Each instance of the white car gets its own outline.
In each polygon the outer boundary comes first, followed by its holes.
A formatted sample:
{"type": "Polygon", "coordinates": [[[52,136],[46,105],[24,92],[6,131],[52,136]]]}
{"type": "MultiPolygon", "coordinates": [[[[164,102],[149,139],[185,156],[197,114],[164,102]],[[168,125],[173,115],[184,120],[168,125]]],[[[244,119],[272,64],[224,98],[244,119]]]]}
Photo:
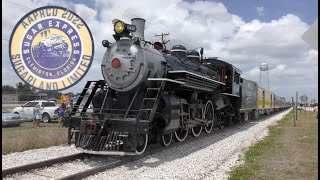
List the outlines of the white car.
{"type": "Polygon", "coordinates": [[[11,125],[18,126],[25,121],[20,117],[20,116],[9,111],[5,109],[2,109],[2,126],[9,126],[11,125]]]}
{"type": "Polygon", "coordinates": [[[54,112],[58,107],[54,101],[38,100],[33,100],[35,101],[30,101],[19,107],[14,108],[12,112],[16,114],[19,114],[25,120],[33,120],[34,116],[34,107],[38,104],[40,104],[41,108],[42,107],[44,108],[40,110],[41,114],[41,118],[43,122],[47,123],[54,119],[58,118],[57,115],[54,114],[54,112]]]}

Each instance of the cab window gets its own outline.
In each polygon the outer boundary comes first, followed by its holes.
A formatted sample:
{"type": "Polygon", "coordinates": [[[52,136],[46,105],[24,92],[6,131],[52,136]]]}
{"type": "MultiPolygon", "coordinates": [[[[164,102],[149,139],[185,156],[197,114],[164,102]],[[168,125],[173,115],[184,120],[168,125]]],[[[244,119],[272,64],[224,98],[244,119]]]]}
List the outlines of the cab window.
{"type": "Polygon", "coordinates": [[[234,82],[238,84],[240,84],[240,74],[236,72],[234,74],[234,82]]]}

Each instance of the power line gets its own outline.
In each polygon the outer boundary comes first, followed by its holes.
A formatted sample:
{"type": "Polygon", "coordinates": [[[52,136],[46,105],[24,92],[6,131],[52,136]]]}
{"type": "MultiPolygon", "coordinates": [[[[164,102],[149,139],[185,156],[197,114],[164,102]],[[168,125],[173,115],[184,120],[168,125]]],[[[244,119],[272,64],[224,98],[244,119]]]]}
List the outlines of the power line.
{"type": "Polygon", "coordinates": [[[14,2],[7,0],[5,0],[11,3],[15,4],[22,7],[32,10],[32,9],[28,7],[14,2]]]}
{"type": "MultiPolygon", "coordinates": [[[[126,12],[127,12],[132,15],[138,17],[138,16],[134,14],[129,11],[122,8],[113,2],[111,1],[109,1],[109,2],[120,9],[121,9],[126,12]]],[[[164,28],[160,28],[160,27],[155,25],[149,21],[146,20],[147,23],[155,27],[156,28],[164,30],[162,29],[164,28]]],[[[169,35],[173,38],[171,39],[174,39],[179,42],[186,46],[188,46],[183,42],[181,41],[176,38],[175,39],[173,35],[169,35]]]]}
{"type": "MultiPolygon", "coordinates": [[[[107,1],[112,4],[116,7],[124,11],[125,12],[127,12],[132,15],[137,17],[138,16],[132,13],[128,10],[126,10],[122,8],[115,3],[111,1],[107,1]]],[[[160,27],[155,25],[149,21],[146,20],[146,22],[152,26],[152,28],[156,29],[157,30],[162,29],[162,30],[164,29],[160,27]]],[[[5,0],[11,3],[28,9],[32,10],[32,9],[28,7],[18,3],[7,0],[5,0]]],[[[168,35],[173,39],[171,40],[176,41],[183,44],[183,45],[187,46],[189,45],[185,45],[187,44],[183,42],[176,38],[172,35],[168,35]]],[[[102,11],[103,13],[112,18],[115,19],[115,17],[110,14],[107,14],[106,11],[102,11]]],[[[101,5],[106,8],[107,8],[103,3],[97,2],[96,3],[100,5],[101,5]]],[[[126,16],[130,18],[129,16],[125,15],[126,16]]]]}
{"type": "Polygon", "coordinates": [[[162,33],[158,35],[156,33],[155,37],[161,37],[161,42],[165,44],[169,41],[169,40],[165,42],[164,37],[169,35],[169,33],[162,33]]]}

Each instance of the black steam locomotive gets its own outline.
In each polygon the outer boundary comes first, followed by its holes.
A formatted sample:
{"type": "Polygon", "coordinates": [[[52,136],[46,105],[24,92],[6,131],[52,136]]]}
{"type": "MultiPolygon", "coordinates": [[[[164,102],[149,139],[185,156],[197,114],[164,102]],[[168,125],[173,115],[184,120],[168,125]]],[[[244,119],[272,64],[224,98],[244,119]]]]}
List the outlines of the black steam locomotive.
{"type": "Polygon", "coordinates": [[[76,146],[85,152],[95,154],[124,155],[137,155],[142,154],[149,143],[159,143],[163,146],[169,146],[173,138],[180,142],[185,140],[190,132],[196,138],[203,132],[209,133],[217,126],[222,129],[226,125],[257,118],[263,114],[268,114],[287,107],[285,100],[258,86],[256,82],[240,78],[241,71],[233,65],[216,58],[203,58],[203,48],[188,50],[182,45],[173,46],[171,50],[166,50],[163,43],[150,43],[144,39],[144,31],[145,19],[134,18],[130,25],[118,20],[113,21],[115,34],[114,35],[116,42],[111,43],[105,39],[102,43],[107,49],[101,67],[104,80],[94,81],[88,81],[82,93],[71,112],[65,119],[64,124],[69,129],[68,140],[69,144],[74,134],[76,146]],[[80,113],[76,112],[90,88],[92,89],[80,113]],[[88,107],[92,103],[94,108],[92,113],[88,113],[88,107]]]}

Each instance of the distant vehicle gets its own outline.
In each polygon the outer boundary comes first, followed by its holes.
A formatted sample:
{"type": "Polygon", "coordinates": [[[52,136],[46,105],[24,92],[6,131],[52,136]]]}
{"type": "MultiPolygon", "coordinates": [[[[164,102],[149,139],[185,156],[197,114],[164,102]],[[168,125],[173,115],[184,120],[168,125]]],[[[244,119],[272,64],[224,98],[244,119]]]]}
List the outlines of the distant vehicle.
{"type": "Polygon", "coordinates": [[[48,101],[55,101],[53,102],[57,103],[57,99],[56,98],[52,98],[48,101]]]}
{"type": "Polygon", "coordinates": [[[10,125],[14,126],[18,126],[22,123],[24,123],[24,119],[23,118],[22,119],[20,115],[16,114],[13,113],[5,109],[2,109],[2,126],[10,126],[10,125]]]}
{"type": "Polygon", "coordinates": [[[33,120],[34,116],[33,114],[34,108],[36,104],[40,104],[42,108],[44,109],[40,110],[41,114],[41,118],[43,122],[48,123],[52,120],[58,118],[58,116],[54,114],[55,108],[56,110],[59,106],[53,101],[41,100],[33,100],[35,101],[30,101],[19,107],[14,108],[12,112],[20,115],[26,120],[33,120]]]}
{"type": "Polygon", "coordinates": [[[297,106],[297,110],[301,110],[303,108],[301,106],[297,106]]]}

